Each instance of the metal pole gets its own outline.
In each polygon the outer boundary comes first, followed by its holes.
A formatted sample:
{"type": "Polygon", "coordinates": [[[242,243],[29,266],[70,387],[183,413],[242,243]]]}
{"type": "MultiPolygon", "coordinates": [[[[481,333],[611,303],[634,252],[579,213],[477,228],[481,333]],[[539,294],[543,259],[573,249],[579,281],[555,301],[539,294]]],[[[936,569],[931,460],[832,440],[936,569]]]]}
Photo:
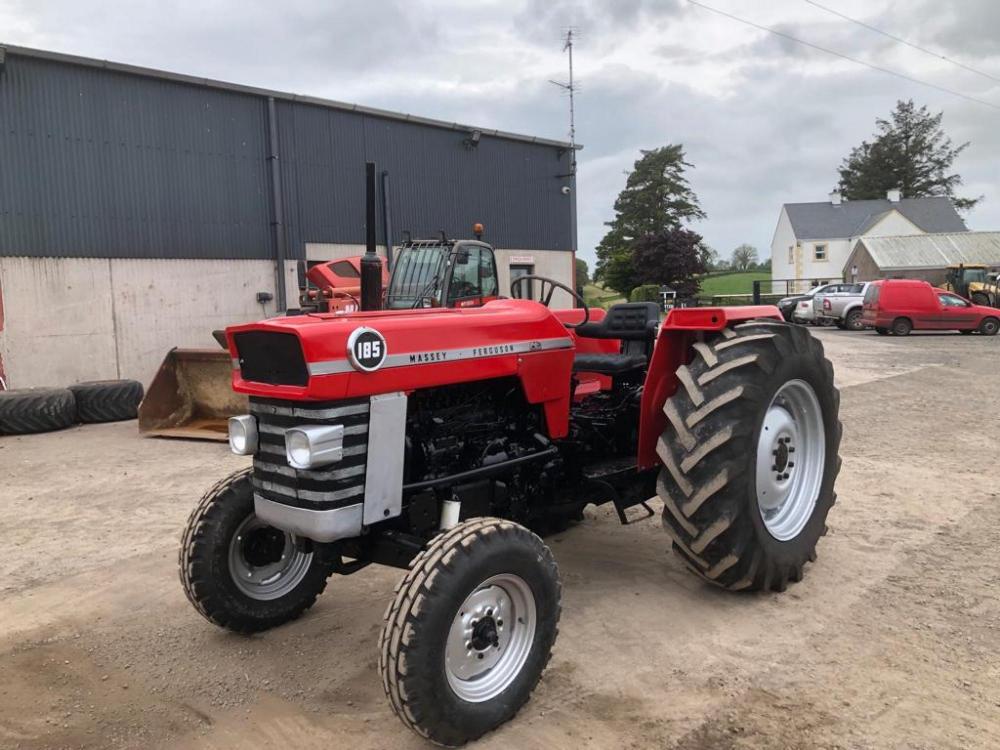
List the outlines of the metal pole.
{"type": "Polygon", "coordinates": [[[366,162],[366,252],[361,261],[361,309],[366,311],[381,309],[382,287],[382,264],[376,253],[376,166],[374,162],[366,162]]]}
{"type": "Polygon", "coordinates": [[[381,174],[381,188],[383,232],[386,248],[386,261],[388,269],[391,271],[393,264],[393,247],[391,215],[389,200],[389,171],[383,170],[381,174]]]}
{"type": "Polygon", "coordinates": [[[273,221],[276,253],[276,304],[278,312],[284,312],[287,308],[285,277],[286,243],[283,227],[283,209],[278,151],[278,130],[275,98],[268,97],[269,160],[271,169],[273,221]]]}
{"type": "Polygon", "coordinates": [[[760,305],[761,301],[761,280],[755,280],[752,282],[753,288],[753,305],[760,305]]]}

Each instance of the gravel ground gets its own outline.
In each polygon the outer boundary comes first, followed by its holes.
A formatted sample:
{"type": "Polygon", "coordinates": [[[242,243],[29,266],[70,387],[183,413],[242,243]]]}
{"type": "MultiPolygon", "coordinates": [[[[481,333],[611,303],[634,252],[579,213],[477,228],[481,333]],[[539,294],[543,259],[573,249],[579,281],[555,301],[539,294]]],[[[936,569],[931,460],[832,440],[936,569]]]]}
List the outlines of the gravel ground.
{"type": "MultiPolygon", "coordinates": [[[[996,479],[1000,431],[1000,337],[919,334],[904,339],[819,330],[837,370],[845,432],[838,496],[816,563],[783,595],[732,595],[703,586],[668,551],[667,536],[654,521],[621,528],[610,511],[590,509],[585,523],[550,539],[564,580],[564,612],[555,655],[534,697],[515,720],[480,743],[482,748],[995,748],[1000,746],[1000,491],[996,479]]],[[[176,578],[176,548],[183,523],[202,490],[245,463],[222,445],[137,438],[134,422],[87,426],[45,435],[0,438],[0,505],[7,542],[0,550],[0,748],[49,748],[422,748],[390,713],[376,673],[376,644],[381,617],[400,572],[378,568],[331,581],[327,591],[302,621],[250,638],[224,633],[205,622],[189,607],[176,578]]]]}

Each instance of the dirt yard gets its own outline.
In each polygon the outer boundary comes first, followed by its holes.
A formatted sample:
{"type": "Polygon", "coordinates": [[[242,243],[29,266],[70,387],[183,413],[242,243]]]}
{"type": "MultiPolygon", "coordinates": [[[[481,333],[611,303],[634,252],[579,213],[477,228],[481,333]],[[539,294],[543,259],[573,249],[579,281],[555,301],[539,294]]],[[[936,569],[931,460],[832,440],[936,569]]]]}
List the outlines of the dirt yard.
{"type": "MultiPolygon", "coordinates": [[[[481,748],[1000,748],[1000,337],[918,334],[905,339],[824,330],[820,332],[842,389],[843,465],[829,532],[804,580],[781,595],[733,595],[703,586],[672,556],[658,520],[621,528],[610,511],[590,509],[586,522],[550,540],[564,580],[564,610],[555,654],[533,699],[515,720],[480,743],[481,748]]],[[[6,539],[0,557],[0,748],[425,748],[388,709],[376,671],[376,636],[399,571],[373,568],[332,582],[313,610],[298,622],[250,639],[228,634],[204,622],[187,603],[177,579],[176,554],[181,527],[202,490],[245,462],[218,444],[139,439],[134,423],[118,423],[35,436],[0,438],[0,507],[6,539]]]]}

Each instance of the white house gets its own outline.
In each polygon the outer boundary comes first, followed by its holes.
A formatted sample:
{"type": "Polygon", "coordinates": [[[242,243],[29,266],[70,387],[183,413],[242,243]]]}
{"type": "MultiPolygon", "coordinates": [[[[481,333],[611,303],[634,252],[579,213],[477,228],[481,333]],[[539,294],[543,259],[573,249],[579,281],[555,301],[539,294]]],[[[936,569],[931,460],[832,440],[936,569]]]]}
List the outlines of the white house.
{"type": "Polygon", "coordinates": [[[899,190],[890,190],[886,199],[849,201],[841,199],[839,192],[831,193],[828,202],[783,204],[771,246],[772,280],[804,280],[796,286],[809,287],[812,281],[828,281],[843,278],[845,264],[858,238],[871,237],[969,231],[948,197],[902,198],[899,190]]]}

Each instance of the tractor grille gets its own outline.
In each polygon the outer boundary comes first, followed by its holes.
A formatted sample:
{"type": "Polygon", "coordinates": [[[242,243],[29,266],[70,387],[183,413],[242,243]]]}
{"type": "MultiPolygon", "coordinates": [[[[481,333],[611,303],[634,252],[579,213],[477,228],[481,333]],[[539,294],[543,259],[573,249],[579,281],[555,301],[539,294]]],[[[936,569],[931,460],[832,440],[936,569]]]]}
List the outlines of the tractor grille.
{"type": "Polygon", "coordinates": [[[303,386],[308,385],[309,375],[299,340],[294,334],[270,331],[244,331],[233,336],[238,354],[241,374],[244,379],[267,384],[303,386]]]}
{"type": "Polygon", "coordinates": [[[250,413],[256,417],[259,435],[259,450],[253,460],[253,486],[256,493],[269,500],[297,507],[323,510],[349,506],[364,501],[370,401],[366,398],[323,402],[300,402],[250,397],[250,413]],[[334,424],[344,425],[343,456],[341,461],[311,470],[295,470],[286,461],[284,430],[293,427],[334,424]]]}

